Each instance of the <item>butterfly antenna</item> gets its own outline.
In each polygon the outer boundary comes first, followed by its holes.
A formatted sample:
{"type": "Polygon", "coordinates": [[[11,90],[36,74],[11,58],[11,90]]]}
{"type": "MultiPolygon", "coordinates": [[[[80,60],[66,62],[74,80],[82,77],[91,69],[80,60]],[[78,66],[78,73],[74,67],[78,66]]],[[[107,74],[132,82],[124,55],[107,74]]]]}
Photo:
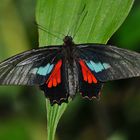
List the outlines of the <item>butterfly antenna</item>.
{"type": "Polygon", "coordinates": [[[74,36],[73,34],[73,39],[74,39],[80,28],[80,27],[84,21],[86,16],[87,16],[88,12],[89,11],[86,11],[82,19],[82,20],[76,30],[74,36]]]}
{"type": "MultiPolygon", "coordinates": [[[[39,24],[37,24],[37,26],[42,28],[46,30],[47,31],[48,31],[45,27],[39,24]]],[[[64,36],[64,34],[56,31],[54,31],[54,32],[63,36],[64,36]]]]}
{"type": "MultiPolygon", "coordinates": [[[[45,32],[50,35],[55,37],[56,38],[60,40],[62,40],[62,38],[61,38],[55,34],[49,31],[43,26],[36,23],[35,24],[37,25],[38,29],[39,29],[45,32]]],[[[60,34],[64,36],[62,33],[58,33],[57,31],[57,34],[60,34]]]]}
{"type": "Polygon", "coordinates": [[[81,11],[78,12],[76,18],[75,16],[76,20],[72,19],[75,21],[72,25],[71,23],[71,27],[70,27],[67,35],[69,35],[70,31],[74,33],[73,35],[73,39],[75,37],[78,31],[86,16],[88,12],[87,10],[85,13],[86,5],[87,4],[84,4],[82,9],[81,10],[79,9],[81,11]],[[83,17],[82,19],[80,18],[83,17]],[[72,28],[73,26],[73,30],[72,28]],[[81,16],[82,15],[84,16],[81,16]],[[80,24],[79,25],[79,23],[80,23],[80,24]]]}

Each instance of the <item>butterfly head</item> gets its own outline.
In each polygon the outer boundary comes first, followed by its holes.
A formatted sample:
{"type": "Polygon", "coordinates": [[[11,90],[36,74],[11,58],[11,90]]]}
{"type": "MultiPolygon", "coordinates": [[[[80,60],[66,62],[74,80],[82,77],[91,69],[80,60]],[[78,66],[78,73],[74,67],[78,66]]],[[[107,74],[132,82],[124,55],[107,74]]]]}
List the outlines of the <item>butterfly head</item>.
{"type": "Polygon", "coordinates": [[[65,36],[63,40],[65,46],[72,45],[73,43],[73,38],[70,36],[65,36]]]}

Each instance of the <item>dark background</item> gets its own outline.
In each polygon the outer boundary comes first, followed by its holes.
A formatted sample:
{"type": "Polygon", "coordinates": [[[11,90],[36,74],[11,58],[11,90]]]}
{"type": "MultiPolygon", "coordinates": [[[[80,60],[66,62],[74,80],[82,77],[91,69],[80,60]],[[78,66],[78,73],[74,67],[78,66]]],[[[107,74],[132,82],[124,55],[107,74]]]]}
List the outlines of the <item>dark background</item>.
{"type": "MultiPolygon", "coordinates": [[[[135,140],[140,139],[140,78],[131,78],[133,79],[122,80],[111,82],[106,84],[103,89],[102,93],[102,97],[100,101],[89,101],[81,98],[81,96],[77,96],[73,102],[71,102],[68,108],[62,118],[59,124],[57,131],[57,139],[66,140],[135,140]]],[[[46,128],[47,123],[46,118],[45,99],[43,93],[39,91],[38,87],[18,87],[14,86],[10,87],[4,86],[0,86],[0,140],[46,140],[47,131],[46,128]]],[[[2,0],[0,7],[0,59],[1,61],[8,57],[28,49],[34,48],[38,48],[38,38],[37,27],[35,24],[35,0],[2,0]]],[[[139,0],[136,0],[132,9],[129,15],[121,27],[113,36],[108,43],[115,45],[119,47],[134,50],[140,53],[140,4],[139,0]]]]}

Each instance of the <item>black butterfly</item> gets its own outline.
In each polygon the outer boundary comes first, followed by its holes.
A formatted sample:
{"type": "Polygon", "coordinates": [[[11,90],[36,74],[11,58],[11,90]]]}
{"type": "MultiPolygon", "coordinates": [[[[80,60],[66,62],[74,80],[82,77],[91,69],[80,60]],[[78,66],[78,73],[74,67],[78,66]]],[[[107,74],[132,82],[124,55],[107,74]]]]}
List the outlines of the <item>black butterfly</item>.
{"type": "Polygon", "coordinates": [[[82,96],[90,99],[99,97],[101,88],[102,88],[104,83],[108,81],[121,79],[140,76],[140,54],[138,53],[119,48],[113,46],[101,44],[74,44],[71,36],[65,36],[63,45],[49,46],[24,52],[20,54],[14,56],[0,63],[0,85],[27,85],[31,86],[33,85],[37,85],[45,92],[45,96],[50,100],[51,106],[55,103],[60,104],[63,102],[67,102],[69,95],[72,99],[78,91],[82,96]]]}

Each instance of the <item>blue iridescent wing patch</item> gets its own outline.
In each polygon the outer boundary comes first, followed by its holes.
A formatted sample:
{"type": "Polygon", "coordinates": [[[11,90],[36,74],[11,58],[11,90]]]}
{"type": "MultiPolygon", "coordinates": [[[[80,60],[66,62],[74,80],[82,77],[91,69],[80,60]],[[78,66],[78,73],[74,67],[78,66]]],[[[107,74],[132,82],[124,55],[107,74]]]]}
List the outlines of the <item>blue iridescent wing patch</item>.
{"type": "Polygon", "coordinates": [[[54,66],[54,64],[52,64],[48,63],[47,65],[43,67],[44,66],[41,66],[37,68],[37,67],[32,69],[30,73],[35,74],[42,75],[40,76],[45,76],[51,72],[54,66]]]}
{"type": "Polygon", "coordinates": [[[109,65],[111,64],[98,62],[96,63],[91,60],[90,61],[86,61],[86,63],[90,69],[90,70],[96,72],[94,73],[103,72],[101,71],[106,70],[110,68],[111,66],[109,65]]]}

